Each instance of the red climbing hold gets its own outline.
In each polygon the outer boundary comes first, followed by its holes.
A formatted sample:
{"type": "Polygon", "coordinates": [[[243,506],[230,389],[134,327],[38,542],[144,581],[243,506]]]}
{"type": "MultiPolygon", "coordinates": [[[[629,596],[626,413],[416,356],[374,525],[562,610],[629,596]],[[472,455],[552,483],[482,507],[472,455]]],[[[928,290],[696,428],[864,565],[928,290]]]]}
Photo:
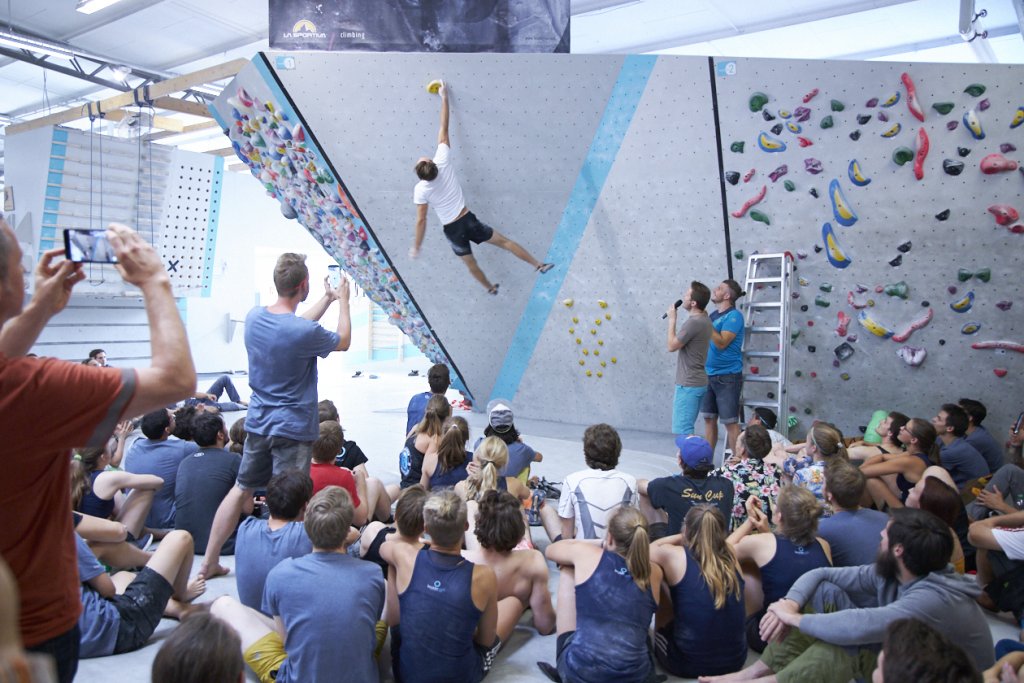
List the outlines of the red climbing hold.
{"type": "Polygon", "coordinates": [[[1017,162],[1007,159],[1002,154],[994,153],[986,156],[981,160],[980,165],[982,173],[991,175],[996,173],[1012,171],[1018,168],[1017,162]]]}
{"type": "Polygon", "coordinates": [[[1000,378],[1004,377],[1008,374],[1008,370],[1005,368],[994,368],[993,371],[996,376],[1000,378]]]}
{"type": "Polygon", "coordinates": [[[807,147],[813,145],[812,141],[804,137],[797,137],[797,140],[801,148],[802,147],[807,147]]]}
{"type": "Polygon", "coordinates": [[[924,111],[921,107],[917,97],[915,86],[908,73],[901,73],[901,79],[907,91],[907,102],[908,108],[914,117],[924,123],[925,117],[924,111]]]}
{"type": "Polygon", "coordinates": [[[988,211],[993,214],[998,225],[1004,226],[1008,226],[1018,220],[1019,216],[1019,212],[1012,206],[1004,204],[997,204],[988,207],[988,211]]]}
{"type": "Polygon", "coordinates": [[[930,145],[928,135],[924,128],[919,128],[917,135],[917,141],[914,165],[914,175],[917,180],[922,180],[924,176],[924,169],[923,165],[929,150],[930,145]]]}
{"type": "Polygon", "coordinates": [[[819,88],[814,88],[802,98],[803,103],[809,103],[813,98],[819,94],[819,88]]]}

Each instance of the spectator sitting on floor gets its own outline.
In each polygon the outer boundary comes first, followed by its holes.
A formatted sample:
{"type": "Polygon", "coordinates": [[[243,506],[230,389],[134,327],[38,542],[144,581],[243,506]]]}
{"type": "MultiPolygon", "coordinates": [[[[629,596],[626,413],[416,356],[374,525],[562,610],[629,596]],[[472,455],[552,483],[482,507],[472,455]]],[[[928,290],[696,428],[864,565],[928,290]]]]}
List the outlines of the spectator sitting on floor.
{"type": "Polygon", "coordinates": [[[872,683],[900,683],[906,681],[921,683],[981,683],[982,678],[966,652],[952,640],[918,619],[907,618],[894,621],[888,626],[872,677],[872,683]]]}
{"type": "MultiPolygon", "coordinates": [[[[503,476],[499,474],[507,465],[508,449],[498,437],[487,437],[473,454],[472,468],[467,479],[460,482],[454,487],[454,492],[467,502],[467,521],[468,525],[465,543],[467,549],[474,550],[478,548],[476,536],[474,530],[479,501],[490,490],[507,491],[519,500],[521,505],[531,498],[531,492],[518,478],[511,476],[503,476]]],[[[520,540],[525,548],[533,547],[529,535],[524,533],[520,540]]]]}
{"type": "Polygon", "coordinates": [[[1004,456],[1003,449],[982,424],[987,414],[987,409],[981,402],[974,399],[960,398],[957,404],[966,412],[968,419],[968,425],[964,439],[978,451],[985,460],[990,472],[995,472],[1004,465],[1004,456]]]}
{"type": "Polygon", "coordinates": [[[984,488],[978,494],[974,501],[968,504],[967,509],[970,519],[976,520],[995,515],[1013,514],[1024,507],[1024,469],[1012,464],[1007,464],[997,470],[984,488]]]}
{"type": "Polygon", "coordinates": [[[867,495],[861,503],[866,505],[872,502],[878,510],[885,510],[904,506],[911,489],[923,478],[926,470],[939,460],[939,450],[936,444],[938,436],[935,427],[924,418],[912,418],[901,427],[896,439],[906,449],[873,455],[860,464],[860,469],[867,479],[867,495]]]}
{"type": "Polygon", "coordinates": [[[340,418],[335,404],[330,399],[324,399],[319,402],[318,406],[319,422],[322,423],[329,420],[339,423],[342,444],[340,452],[335,456],[335,464],[339,467],[343,467],[355,471],[360,468],[368,478],[370,476],[365,466],[369,459],[355,441],[345,439],[344,429],[340,426],[340,418]]]}
{"type": "Polygon", "coordinates": [[[319,423],[319,438],[313,442],[310,472],[314,487],[314,495],[328,485],[340,486],[348,491],[354,507],[354,525],[360,528],[373,519],[388,519],[390,515],[391,500],[379,479],[367,476],[365,467],[360,467],[353,471],[336,465],[336,457],[341,450],[344,437],[340,425],[332,419],[319,423]]]}
{"type": "Polygon", "coordinates": [[[391,527],[377,521],[369,523],[363,531],[360,544],[360,557],[381,567],[383,574],[387,581],[387,589],[383,619],[388,627],[399,624],[399,606],[394,571],[382,557],[380,551],[383,544],[388,541],[410,545],[417,550],[424,546],[422,539],[424,528],[423,508],[428,494],[421,486],[416,485],[403,490],[395,506],[394,523],[391,527]]]}
{"type": "Polygon", "coordinates": [[[876,666],[876,646],[884,640],[887,625],[901,618],[917,618],[961,645],[978,668],[987,668],[994,663],[991,629],[974,599],[981,591],[973,579],[955,574],[948,565],[952,542],[946,525],[928,512],[904,508],[891,511],[892,518],[882,535],[879,555],[874,565],[816,569],[803,574],[782,599],[770,605],[759,631],[770,644],[759,661],[739,673],[720,677],[701,678],[701,681],[775,680],[775,676],[789,680],[811,680],[826,683],[846,683],[854,678],[867,678],[876,666]]]}
{"type": "Polygon", "coordinates": [[[224,622],[208,613],[196,612],[182,618],[180,625],[165,639],[152,663],[152,683],[245,683],[244,661],[242,657],[240,640],[236,632],[224,622]]]}
{"type": "Polygon", "coordinates": [[[779,492],[778,470],[775,465],[769,463],[765,460],[773,448],[768,429],[760,424],[749,424],[737,438],[736,451],[721,467],[711,471],[708,477],[722,477],[732,482],[734,489],[732,504],[730,529],[735,530],[747,519],[746,502],[751,496],[761,500],[764,506],[764,514],[770,519],[772,515],[772,508],[779,492]]]}
{"type": "Polygon", "coordinates": [[[583,454],[587,469],[570,473],[562,482],[558,508],[562,531],[557,539],[602,539],[606,534],[608,518],[619,505],[638,505],[637,481],[632,475],[617,469],[622,447],[621,441],[615,429],[609,425],[603,423],[589,426],[583,434],[583,454]]]}
{"type": "Polygon", "coordinates": [[[273,477],[267,485],[266,500],[270,518],[266,520],[256,517],[249,517],[242,522],[238,530],[235,545],[238,598],[242,605],[261,611],[263,604],[263,595],[266,578],[272,569],[285,559],[300,557],[312,552],[312,545],[303,524],[303,516],[306,506],[313,494],[313,482],[309,476],[299,470],[286,470],[273,477]]]}
{"type": "Polygon", "coordinates": [[[392,500],[397,499],[400,490],[420,483],[422,475],[422,465],[425,455],[429,452],[435,452],[440,443],[444,421],[451,416],[451,406],[443,395],[435,394],[430,397],[427,403],[423,418],[415,424],[407,435],[403,449],[399,456],[399,468],[402,479],[398,485],[393,484],[387,485],[387,493],[392,500]]]}
{"type": "Polygon", "coordinates": [[[947,525],[953,540],[953,549],[949,562],[959,574],[967,570],[966,554],[969,548],[972,556],[972,569],[974,565],[974,548],[967,541],[967,518],[965,508],[948,472],[940,467],[934,466],[926,470],[924,477],[911,491],[907,499],[907,507],[924,510],[931,513],[947,525]]]}
{"type": "Polygon", "coordinates": [[[819,421],[808,431],[806,451],[813,461],[809,466],[796,470],[792,475],[792,483],[810,491],[823,507],[824,516],[832,515],[832,511],[826,503],[823,491],[826,469],[839,462],[847,463],[849,459],[844,445],[842,433],[831,424],[819,421]]]}
{"type": "Polygon", "coordinates": [[[77,512],[71,512],[73,521],[75,532],[89,543],[90,549],[100,562],[111,569],[133,569],[145,565],[153,554],[146,551],[135,542],[128,542],[128,531],[124,524],[115,521],[82,514],[77,512]]]}
{"type": "Polygon", "coordinates": [[[163,484],[155,493],[152,506],[146,520],[146,526],[152,530],[166,530],[175,528],[175,489],[179,465],[187,457],[197,452],[200,447],[193,442],[170,438],[176,427],[175,416],[167,409],[159,409],[146,414],[141,421],[141,429],[145,438],[137,439],[128,451],[125,460],[125,469],[132,474],[157,476],[163,480],[163,484]]]}
{"type": "Polygon", "coordinates": [[[81,449],[71,461],[70,486],[72,508],[81,513],[120,522],[127,528],[131,540],[143,539],[146,520],[156,493],[163,485],[163,481],[159,476],[104,469],[110,463],[110,450],[105,448],[81,449]],[[131,489],[127,495],[121,492],[125,489],[131,489]]]}
{"type": "Polygon", "coordinates": [[[952,476],[958,490],[962,490],[969,484],[990,473],[989,467],[984,458],[965,438],[969,424],[967,413],[957,404],[943,404],[938,413],[931,421],[941,441],[940,452],[941,464],[952,476]]]}
{"type": "Polygon", "coordinates": [[[99,563],[83,539],[76,536],[80,580],[82,584],[82,612],[79,622],[81,633],[81,658],[99,657],[134,651],[144,646],[164,616],[179,618],[189,603],[205,591],[205,582],[201,579],[188,583],[194,554],[191,538],[185,531],[170,531],[139,574],[122,571],[111,577],[99,563]]]}
{"type": "Polygon", "coordinates": [[[448,367],[443,364],[435,364],[428,370],[427,377],[430,391],[414,395],[410,400],[407,409],[407,423],[405,433],[410,434],[415,426],[421,422],[425,413],[427,404],[432,396],[441,396],[443,399],[450,385],[450,373],[448,367]]]}
{"type": "Polygon", "coordinates": [[[247,435],[244,424],[246,419],[243,417],[236,420],[232,425],[229,431],[229,444],[228,449],[232,452],[242,456],[244,448],[244,443],[247,435]]]}
{"type": "Polygon", "coordinates": [[[436,451],[425,455],[422,468],[421,485],[428,491],[441,488],[452,488],[469,477],[468,467],[473,454],[466,452],[466,445],[469,439],[469,424],[463,417],[454,416],[447,419],[444,424],[442,438],[436,451]]]}
{"type": "MultiPolygon", "coordinates": [[[[201,412],[194,415],[191,424],[192,435],[198,450],[182,460],[176,474],[175,497],[175,528],[188,531],[192,535],[196,552],[204,554],[217,508],[236,480],[241,460],[239,455],[224,448],[227,436],[220,413],[201,412]]],[[[234,532],[223,545],[222,554],[230,555],[234,552],[235,538],[234,532]]],[[[245,510],[246,514],[253,512],[251,505],[245,510]]]]}
{"type": "Polygon", "coordinates": [[[713,469],[713,448],[704,438],[692,435],[678,435],[675,440],[678,449],[677,460],[681,473],[648,481],[644,479],[638,480],[639,506],[651,526],[652,537],[656,538],[677,533],[682,529],[683,520],[692,506],[701,503],[711,503],[717,506],[728,523],[732,510],[735,487],[733,482],[723,477],[710,475],[713,469]]]}
{"type": "Polygon", "coordinates": [[[881,532],[888,522],[888,516],[883,512],[859,507],[866,485],[866,480],[860,469],[849,463],[837,462],[825,470],[824,496],[833,511],[832,516],[822,519],[818,526],[818,535],[829,543],[833,566],[857,566],[873,562],[878,552],[881,532]]]}
{"type": "Polygon", "coordinates": [[[531,463],[543,461],[543,455],[524,443],[514,423],[514,415],[511,402],[505,399],[494,399],[488,403],[488,423],[484,430],[483,436],[479,438],[473,448],[477,448],[485,437],[495,436],[501,439],[507,446],[509,453],[509,462],[501,473],[505,476],[513,476],[519,478],[524,484],[529,481],[531,463]]]}

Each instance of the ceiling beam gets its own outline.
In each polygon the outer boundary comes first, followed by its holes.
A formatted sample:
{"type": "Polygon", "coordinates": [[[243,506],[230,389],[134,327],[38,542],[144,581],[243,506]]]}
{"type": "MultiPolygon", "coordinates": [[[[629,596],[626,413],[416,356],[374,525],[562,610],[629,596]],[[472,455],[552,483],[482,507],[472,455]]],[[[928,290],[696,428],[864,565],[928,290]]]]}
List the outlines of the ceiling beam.
{"type": "Polygon", "coordinates": [[[231,147],[207,151],[203,153],[205,153],[217,156],[226,157],[230,157],[235,155],[235,150],[231,147]]]}
{"type": "Polygon", "coordinates": [[[161,97],[153,101],[153,106],[158,109],[162,109],[191,115],[206,118],[210,118],[211,115],[207,106],[196,102],[192,102],[171,97],[161,97]]]}
{"type": "Polygon", "coordinates": [[[207,129],[219,128],[219,124],[214,120],[185,125],[180,133],[166,131],[149,135],[144,139],[147,141],[154,141],[170,137],[177,135],[190,133],[207,129]]]}
{"type": "Polygon", "coordinates": [[[137,88],[130,92],[102,100],[91,105],[80,106],[23,123],[7,126],[6,133],[11,135],[43,127],[63,124],[90,116],[90,109],[101,112],[111,112],[122,107],[135,105],[137,101],[155,100],[177,92],[183,92],[195,86],[231,77],[237,74],[249,61],[242,58],[194,72],[154,83],[147,88],[137,88]]]}
{"type": "MultiPolygon", "coordinates": [[[[152,127],[175,134],[182,134],[185,125],[180,121],[171,118],[160,116],[152,116],[152,127]]],[[[119,122],[129,116],[136,115],[121,109],[105,114],[105,120],[119,122]]]]}

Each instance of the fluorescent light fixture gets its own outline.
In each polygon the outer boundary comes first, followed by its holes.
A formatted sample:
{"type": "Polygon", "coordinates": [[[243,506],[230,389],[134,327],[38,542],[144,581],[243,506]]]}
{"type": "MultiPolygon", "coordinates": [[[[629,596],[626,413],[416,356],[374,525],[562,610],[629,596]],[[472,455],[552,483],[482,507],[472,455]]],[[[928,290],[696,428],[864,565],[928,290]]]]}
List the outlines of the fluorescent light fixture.
{"type": "Polygon", "coordinates": [[[214,97],[219,97],[223,89],[212,86],[206,85],[199,85],[188,88],[193,91],[208,95],[214,97]]]}
{"type": "Polygon", "coordinates": [[[102,10],[121,1],[119,0],[78,0],[76,7],[77,11],[84,14],[91,14],[102,10]]]}
{"type": "Polygon", "coordinates": [[[26,36],[5,31],[0,31],[0,45],[28,51],[68,60],[72,60],[76,57],[71,50],[56,44],[43,41],[26,36]]]}

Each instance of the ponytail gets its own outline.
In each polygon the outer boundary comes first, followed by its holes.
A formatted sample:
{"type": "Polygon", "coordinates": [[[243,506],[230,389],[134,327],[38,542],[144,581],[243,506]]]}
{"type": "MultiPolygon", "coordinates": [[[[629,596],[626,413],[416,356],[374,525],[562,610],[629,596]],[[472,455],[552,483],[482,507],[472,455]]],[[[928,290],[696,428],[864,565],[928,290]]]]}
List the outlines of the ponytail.
{"type": "Polygon", "coordinates": [[[443,431],[443,423],[451,414],[451,407],[443,395],[433,395],[428,401],[423,418],[413,429],[410,435],[415,434],[425,434],[431,437],[436,437],[441,435],[443,431]]]}
{"type": "Polygon", "coordinates": [[[726,527],[724,517],[716,506],[708,504],[700,504],[692,507],[684,519],[683,534],[684,542],[700,566],[701,572],[713,598],[715,610],[722,609],[730,595],[740,599],[742,589],[738,573],[739,566],[731,547],[727,541],[726,527]]]}
{"type": "Polygon", "coordinates": [[[642,513],[636,507],[622,505],[614,511],[608,521],[608,530],[616,545],[617,551],[625,560],[628,569],[638,587],[646,591],[650,586],[651,571],[650,554],[650,543],[647,522],[642,513]]]}
{"type": "Polygon", "coordinates": [[[506,466],[508,461],[508,448],[501,439],[492,436],[485,439],[476,450],[474,454],[474,459],[479,465],[479,471],[466,480],[466,492],[467,500],[476,500],[484,492],[497,489],[500,470],[506,466]]]}
{"type": "Polygon", "coordinates": [[[465,420],[459,417],[446,419],[443,428],[443,434],[437,452],[438,463],[437,474],[446,473],[462,465],[466,459],[465,445],[468,439],[468,427],[465,431],[460,421],[465,425],[465,420]]]}
{"type": "Polygon", "coordinates": [[[79,510],[83,499],[91,489],[91,478],[80,458],[77,456],[71,460],[70,471],[70,486],[72,507],[75,511],[79,510]]]}

